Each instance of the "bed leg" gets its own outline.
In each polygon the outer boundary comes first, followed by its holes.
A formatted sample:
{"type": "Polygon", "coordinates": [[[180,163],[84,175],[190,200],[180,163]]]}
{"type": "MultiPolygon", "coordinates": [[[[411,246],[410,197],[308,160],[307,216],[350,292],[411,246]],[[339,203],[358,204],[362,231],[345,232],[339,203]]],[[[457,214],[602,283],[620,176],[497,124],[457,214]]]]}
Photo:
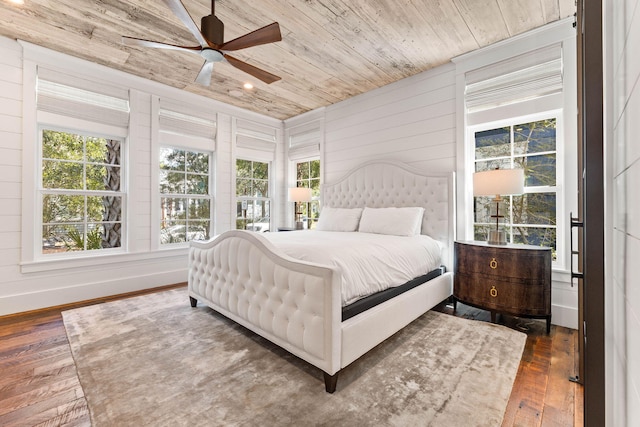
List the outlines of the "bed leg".
{"type": "Polygon", "coordinates": [[[189,299],[190,297],[190,303],[191,307],[196,307],[197,305],[197,299],[194,298],[190,296],[189,299]]]}
{"type": "Polygon", "coordinates": [[[325,383],[325,388],[326,392],[330,393],[334,393],[336,389],[339,371],[334,374],[335,375],[330,375],[323,371],[325,383]]]}

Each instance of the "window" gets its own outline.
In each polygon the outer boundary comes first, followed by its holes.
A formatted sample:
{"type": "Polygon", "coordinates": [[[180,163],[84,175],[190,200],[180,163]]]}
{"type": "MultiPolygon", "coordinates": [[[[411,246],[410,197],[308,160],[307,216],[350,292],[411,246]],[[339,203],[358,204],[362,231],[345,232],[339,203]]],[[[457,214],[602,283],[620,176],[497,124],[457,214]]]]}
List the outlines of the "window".
{"type": "Polygon", "coordinates": [[[202,240],[210,238],[212,199],[209,180],[211,163],[211,153],[170,147],[160,147],[159,174],[159,184],[161,211],[160,226],[160,244],[163,245],[187,242],[193,240],[202,240]]]}
{"type": "MultiPolygon", "coordinates": [[[[524,195],[506,196],[501,212],[505,217],[502,224],[510,242],[552,247],[553,259],[557,260],[557,176],[556,167],[558,163],[556,133],[558,117],[549,117],[544,119],[532,121],[514,121],[510,124],[490,129],[475,129],[473,133],[476,172],[497,168],[503,169],[518,168],[525,169],[524,195]]],[[[486,240],[489,229],[495,227],[495,219],[490,216],[495,214],[496,207],[491,197],[475,197],[474,202],[474,239],[479,240],[486,240]]]]}
{"type": "Polygon", "coordinates": [[[123,230],[122,153],[123,140],[119,138],[107,138],[99,136],[45,128],[40,131],[41,149],[41,175],[40,186],[42,229],[42,254],[104,250],[122,247],[123,230]]]}
{"type": "Polygon", "coordinates": [[[476,199],[471,197],[473,171],[501,167],[519,167],[525,170],[524,194],[508,198],[504,207],[507,236],[511,242],[551,246],[553,258],[554,281],[569,283],[566,272],[570,258],[570,235],[565,218],[575,208],[577,201],[576,175],[577,108],[575,103],[576,69],[575,32],[565,24],[547,26],[540,32],[534,32],[510,40],[505,44],[489,47],[455,58],[457,80],[456,87],[456,102],[463,114],[457,120],[464,132],[460,132],[456,149],[459,154],[458,173],[458,208],[460,232],[465,238],[487,240],[486,231],[492,222],[495,228],[495,218],[489,218],[495,211],[495,205],[489,206],[490,198],[476,199]]]}
{"type": "Polygon", "coordinates": [[[306,228],[313,229],[319,216],[320,186],[320,160],[310,160],[296,163],[296,187],[312,188],[312,202],[302,203],[300,207],[303,222],[307,222],[306,228]]]}
{"type": "Polygon", "coordinates": [[[270,168],[268,162],[264,162],[240,159],[236,160],[236,190],[237,210],[236,229],[249,230],[259,232],[266,232],[270,231],[271,218],[270,217],[270,168]]]}
{"type": "Polygon", "coordinates": [[[185,242],[209,239],[214,230],[213,213],[214,206],[213,163],[217,126],[214,115],[210,117],[208,111],[167,99],[153,97],[152,102],[153,111],[157,111],[158,137],[153,143],[157,173],[154,177],[153,185],[159,191],[151,197],[154,208],[152,215],[154,230],[153,245],[162,248],[172,248],[186,246],[185,242]]]}
{"type": "MultiPolygon", "coordinates": [[[[128,89],[82,78],[38,66],[33,77],[37,78],[35,106],[37,124],[37,143],[29,145],[35,149],[33,158],[39,159],[34,164],[33,199],[25,198],[24,215],[35,224],[32,230],[24,231],[25,247],[30,249],[23,262],[28,263],[41,256],[47,259],[94,255],[124,251],[126,247],[124,227],[126,223],[125,142],[128,134],[129,116],[128,89]],[[29,200],[34,200],[35,205],[31,206],[29,200]]],[[[26,171],[30,169],[30,165],[25,164],[26,171]]]]}

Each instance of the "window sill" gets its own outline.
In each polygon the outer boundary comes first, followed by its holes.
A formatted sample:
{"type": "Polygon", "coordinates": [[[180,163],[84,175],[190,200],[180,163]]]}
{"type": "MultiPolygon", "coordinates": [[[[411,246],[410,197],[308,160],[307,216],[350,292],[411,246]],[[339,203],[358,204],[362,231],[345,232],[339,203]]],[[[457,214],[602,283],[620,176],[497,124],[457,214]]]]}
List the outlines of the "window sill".
{"type": "Polygon", "coordinates": [[[109,265],[147,261],[156,261],[161,259],[179,257],[187,257],[189,246],[185,247],[166,249],[137,253],[128,253],[106,254],[68,258],[42,259],[35,261],[24,262],[20,264],[22,273],[24,274],[75,269],[93,269],[97,270],[104,266],[109,265]]]}

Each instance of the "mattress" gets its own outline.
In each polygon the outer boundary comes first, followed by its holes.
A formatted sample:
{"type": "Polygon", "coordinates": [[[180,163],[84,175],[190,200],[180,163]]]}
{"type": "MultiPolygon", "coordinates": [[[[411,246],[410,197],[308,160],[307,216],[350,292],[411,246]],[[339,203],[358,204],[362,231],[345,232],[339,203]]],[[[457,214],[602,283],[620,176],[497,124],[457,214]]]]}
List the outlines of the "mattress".
{"type": "Polygon", "coordinates": [[[399,295],[425,283],[445,273],[446,269],[443,265],[437,269],[430,272],[424,275],[414,278],[402,285],[390,288],[364,297],[346,306],[342,306],[341,316],[341,320],[344,321],[399,295]]]}
{"type": "Polygon", "coordinates": [[[396,236],[356,232],[338,232],[307,230],[301,231],[263,234],[272,244],[289,256],[301,260],[338,267],[342,271],[341,301],[343,307],[369,295],[403,284],[417,277],[422,276],[441,266],[442,250],[440,243],[426,235],[408,236],[396,236]]]}

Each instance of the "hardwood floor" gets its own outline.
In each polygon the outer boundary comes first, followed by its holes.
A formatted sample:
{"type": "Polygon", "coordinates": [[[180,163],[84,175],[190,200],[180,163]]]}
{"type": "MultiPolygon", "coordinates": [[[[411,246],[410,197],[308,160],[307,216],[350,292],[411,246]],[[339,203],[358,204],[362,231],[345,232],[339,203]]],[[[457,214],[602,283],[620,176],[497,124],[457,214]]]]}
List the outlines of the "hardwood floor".
{"type": "MultiPolygon", "coordinates": [[[[64,309],[103,302],[131,295],[96,300],[70,306],[0,318],[0,426],[90,426],[88,409],[78,378],[60,313],[64,309]]],[[[550,335],[546,335],[543,322],[506,316],[498,316],[499,322],[527,333],[528,338],[502,426],[583,426],[583,387],[570,381],[568,377],[577,373],[577,331],[552,326],[550,335]]],[[[489,322],[488,312],[458,304],[457,316],[489,322]]],[[[452,308],[443,303],[434,309],[451,314],[452,308]]],[[[183,284],[160,289],[165,290],[183,284]]]]}
{"type": "MultiPolygon", "coordinates": [[[[546,335],[546,327],[544,321],[498,315],[497,322],[513,329],[527,333],[527,340],[519,368],[502,424],[503,427],[520,426],[526,427],[543,426],[556,426],[560,427],[573,426],[583,426],[583,385],[569,381],[569,377],[575,376],[578,371],[578,356],[576,352],[578,335],[576,330],[552,325],[550,335],[546,335]]],[[[455,316],[490,322],[489,312],[458,303],[455,316]]],[[[434,309],[445,313],[454,314],[451,305],[441,304],[434,309]]]]}

